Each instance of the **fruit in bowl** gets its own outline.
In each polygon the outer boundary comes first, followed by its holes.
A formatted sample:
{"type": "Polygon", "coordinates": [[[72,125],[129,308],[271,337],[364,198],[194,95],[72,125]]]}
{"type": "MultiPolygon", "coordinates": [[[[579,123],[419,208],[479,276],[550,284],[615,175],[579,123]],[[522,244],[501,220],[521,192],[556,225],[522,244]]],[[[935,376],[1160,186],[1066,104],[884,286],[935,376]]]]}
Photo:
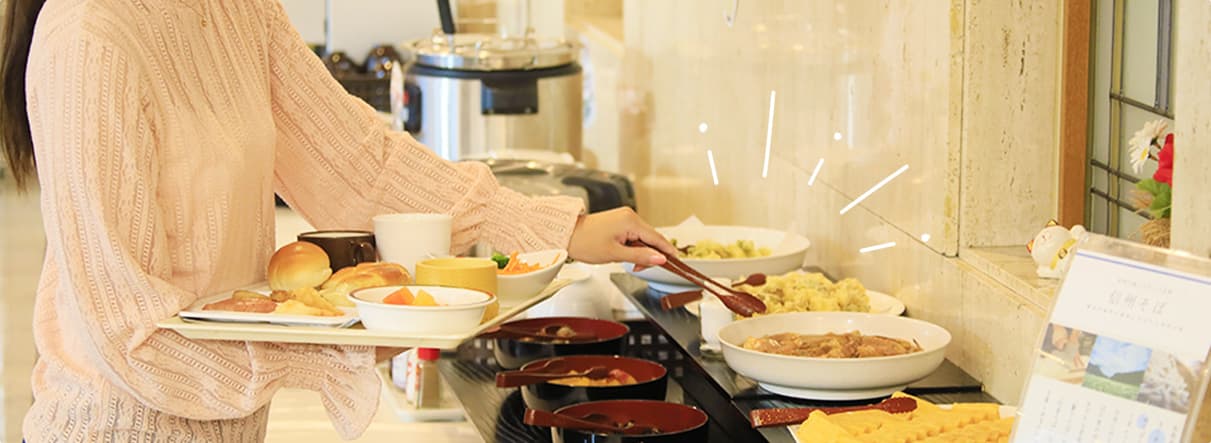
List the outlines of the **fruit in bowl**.
{"type": "Polygon", "coordinates": [[[422,289],[413,294],[407,287],[402,287],[381,300],[384,304],[398,305],[423,306],[440,306],[431,294],[422,289]]]}
{"type": "Polygon", "coordinates": [[[409,334],[442,335],[461,334],[474,330],[480,325],[486,310],[495,302],[495,297],[485,292],[460,288],[433,286],[415,286],[391,286],[361,289],[350,294],[349,298],[357,307],[363,326],[370,330],[379,330],[409,334]]]}

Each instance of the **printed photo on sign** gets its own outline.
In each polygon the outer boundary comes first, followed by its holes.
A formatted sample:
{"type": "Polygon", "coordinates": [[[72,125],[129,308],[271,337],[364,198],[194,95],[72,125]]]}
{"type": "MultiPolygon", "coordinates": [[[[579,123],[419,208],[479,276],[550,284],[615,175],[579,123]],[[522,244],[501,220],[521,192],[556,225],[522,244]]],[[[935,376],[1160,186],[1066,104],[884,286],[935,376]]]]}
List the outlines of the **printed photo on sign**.
{"type": "Polygon", "coordinates": [[[1118,397],[1130,400],[1136,399],[1153,351],[1146,347],[1120,341],[1103,336],[1099,336],[1094,343],[1089,362],[1083,382],[1084,387],[1118,397]]]}
{"type": "Polygon", "coordinates": [[[1078,385],[1084,383],[1085,369],[1088,364],[1093,345],[1098,336],[1077,329],[1055,324],[1048,324],[1035,368],[1036,372],[1066,383],[1078,385]]]}
{"type": "Polygon", "coordinates": [[[1182,362],[1170,354],[1154,350],[1138,394],[1137,401],[1184,414],[1189,412],[1194,389],[1198,387],[1198,375],[1201,366],[1196,362],[1182,362]]]}

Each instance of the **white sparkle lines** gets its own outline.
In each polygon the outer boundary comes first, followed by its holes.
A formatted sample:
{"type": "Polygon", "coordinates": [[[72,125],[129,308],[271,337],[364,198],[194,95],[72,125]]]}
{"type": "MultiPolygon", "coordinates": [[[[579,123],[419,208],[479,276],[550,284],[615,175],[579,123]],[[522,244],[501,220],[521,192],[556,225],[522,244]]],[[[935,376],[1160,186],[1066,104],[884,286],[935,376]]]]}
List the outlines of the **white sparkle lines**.
{"type": "Polygon", "coordinates": [[[808,186],[813,186],[816,179],[824,163],[825,159],[821,158],[818,162],[813,171],[810,177],[808,182],[808,186]]]}
{"type": "Polygon", "coordinates": [[[854,200],[840,210],[839,214],[844,214],[895,178],[908,170],[909,165],[905,164],[897,170],[873,186],[854,200]]]}
{"type": "Polygon", "coordinates": [[[712,150],[708,149],[707,152],[708,160],[713,181],[714,186],[719,186],[719,181],[716,166],[712,150]]]}
{"type": "Polygon", "coordinates": [[[776,91],[772,90],[770,92],[768,118],[766,136],[762,174],[762,178],[767,178],[768,174],[771,152],[772,132],[774,121],[775,111],[776,91]]]}
{"type": "Polygon", "coordinates": [[[896,246],[896,242],[888,242],[869,246],[859,249],[859,253],[863,253],[863,254],[879,250],[890,248],[896,246]]]}

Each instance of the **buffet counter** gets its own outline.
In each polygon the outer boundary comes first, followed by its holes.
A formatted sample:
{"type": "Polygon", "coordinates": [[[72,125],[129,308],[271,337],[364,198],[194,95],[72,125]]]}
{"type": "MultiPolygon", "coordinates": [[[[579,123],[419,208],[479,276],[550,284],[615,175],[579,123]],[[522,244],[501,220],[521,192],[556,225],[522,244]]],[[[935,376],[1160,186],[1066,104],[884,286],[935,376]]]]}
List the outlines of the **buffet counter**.
{"type": "MultiPolygon", "coordinates": [[[[732,371],[721,357],[703,354],[700,350],[700,320],[683,309],[666,311],[660,308],[659,298],[662,294],[649,290],[645,282],[626,274],[614,274],[612,281],[640,311],[643,318],[620,319],[631,328],[624,351],[625,355],[657,361],[670,371],[667,400],[702,408],[710,417],[710,442],[795,442],[788,427],[753,429],[748,418],[750,410],[762,408],[819,406],[841,406],[870,403],[870,401],[846,402],[824,402],[789,398],[766,391],[751,380],[732,371]]],[[[546,442],[551,440],[550,429],[525,425],[522,421],[525,406],[517,389],[498,389],[494,384],[495,375],[500,369],[492,357],[490,341],[477,339],[465,344],[455,351],[445,354],[439,364],[442,376],[465,407],[467,416],[486,442],[546,442]]],[[[947,361],[929,377],[909,385],[905,391],[936,403],[975,402],[996,402],[983,391],[980,383],[958,367],[947,361]]]]}

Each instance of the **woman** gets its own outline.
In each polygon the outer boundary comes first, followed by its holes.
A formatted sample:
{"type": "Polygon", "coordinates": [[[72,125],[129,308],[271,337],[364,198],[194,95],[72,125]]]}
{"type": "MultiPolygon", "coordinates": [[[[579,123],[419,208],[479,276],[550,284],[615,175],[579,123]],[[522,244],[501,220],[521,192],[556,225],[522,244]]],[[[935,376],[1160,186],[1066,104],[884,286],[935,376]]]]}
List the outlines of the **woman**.
{"type": "Polygon", "coordinates": [[[623,246],[627,239],[642,239],[670,253],[674,249],[629,210],[581,217],[582,204],[570,199],[530,199],[499,186],[484,165],[446,163],[406,134],[384,131],[372,109],[344,92],[293,29],[277,0],[8,0],[3,63],[2,141],[10,169],[22,186],[33,177],[35,158],[49,247],[35,305],[35,337],[40,357],[32,376],[35,399],[22,428],[28,441],[258,441],[264,438],[267,406],[276,389],[290,387],[319,391],[333,424],[346,439],[360,435],[371,420],[379,397],[373,348],[192,341],[153,326],[206,294],[260,280],[273,247],[273,195],[275,191],[319,229],[367,227],[373,214],[395,212],[432,212],[453,214],[455,250],[484,239],[503,249],[567,247],[572,257],[587,262],[630,261],[644,266],[663,263],[657,251],[623,246]]]}

